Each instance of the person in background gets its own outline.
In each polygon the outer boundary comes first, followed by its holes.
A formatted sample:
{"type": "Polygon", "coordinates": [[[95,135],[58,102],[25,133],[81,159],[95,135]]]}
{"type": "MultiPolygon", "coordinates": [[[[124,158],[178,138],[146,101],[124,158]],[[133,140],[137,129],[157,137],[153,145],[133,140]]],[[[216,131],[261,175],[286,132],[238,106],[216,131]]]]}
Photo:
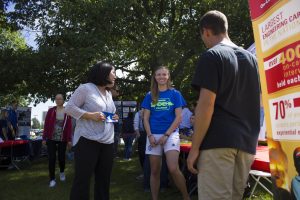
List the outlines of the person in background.
{"type": "Polygon", "coordinates": [[[120,122],[118,121],[116,122],[114,122],[114,157],[117,158],[118,158],[118,149],[120,141],[120,122]]]}
{"type": "Polygon", "coordinates": [[[189,140],[187,141],[192,141],[193,129],[195,120],[195,116],[193,113],[192,116],[190,118],[190,122],[191,126],[190,129],[187,130],[187,131],[180,133],[180,139],[189,140]]]}
{"type": "Polygon", "coordinates": [[[293,156],[294,164],[297,174],[292,180],[291,187],[291,195],[293,200],[295,200],[300,199],[300,147],[296,147],[293,153],[293,156]]]}
{"type": "Polygon", "coordinates": [[[195,114],[192,114],[191,118],[190,116],[191,129],[193,130],[195,123],[195,114]]]}
{"type": "Polygon", "coordinates": [[[179,125],[179,133],[182,134],[186,134],[187,131],[188,133],[191,128],[191,126],[190,119],[193,114],[189,109],[187,106],[184,106],[182,110],[182,112],[181,116],[182,120],[180,124],[179,125]]]}
{"type": "Polygon", "coordinates": [[[151,84],[151,92],[147,93],[143,101],[142,106],[144,109],[144,124],[147,135],[146,154],[149,155],[151,170],[150,184],[151,188],[152,199],[157,200],[160,186],[160,181],[161,159],[163,154],[165,154],[168,168],[175,184],[182,194],[184,200],[190,199],[187,190],[185,179],[179,168],[178,162],[180,149],[180,142],[178,130],[178,127],[181,121],[181,117],[182,107],[185,106],[181,93],[171,87],[171,80],[170,73],[167,67],[161,66],[156,69],[153,74],[151,84]]]}
{"type": "MultiPolygon", "coordinates": [[[[118,158],[118,149],[120,141],[120,136],[121,132],[120,123],[119,121],[115,122],[114,123],[114,157],[117,158],[118,158]]],[[[113,99],[114,99],[118,97],[120,95],[119,88],[115,83],[114,86],[111,90],[110,89],[113,99]]],[[[118,115],[117,111],[116,114],[118,115]]]]}
{"type": "Polygon", "coordinates": [[[72,95],[66,107],[66,113],[77,119],[73,143],[74,147],[75,167],[75,173],[72,187],[70,195],[70,200],[85,200],[89,199],[90,185],[90,180],[93,174],[94,176],[94,199],[97,200],[101,199],[106,200],[110,199],[109,191],[110,187],[110,179],[112,170],[114,153],[114,123],[111,121],[120,119],[116,113],[115,115],[116,109],[110,90],[114,85],[116,77],[113,65],[107,62],[98,62],[89,69],[87,83],[80,85],[72,95]],[[106,116],[104,112],[112,114],[112,120],[108,118],[111,116],[106,116]]]}
{"type": "Polygon", "coordinates": [[[129,112],[127,118],[124,119],[122,126],[122,137],[124,141],[125,145],[124,152],[124,159],[127,160],[131,160],[132,152],[132,150],[133,142],[136,136],[134,128],[134,114],[133,112],[129,112]]]}
{"type": "Polygon", "coordinates": [[[0,123],[0,136],[3,141],[9,140],[8,139],[8,122],[7,120],[8,114],[7,110],[3,109],[1,110],[0,123]]]}
{"type": "Polygon", "coordinates": [[[10,128],[9,130],[9,134],[13,136],[13,140],[14,138],[19,136],[18,127],[18,117],[17,113],[18,103],[17,101],[13,101],[11,107],[8,111],[8,120],[11,124],[13,128],[13,133],[10,128]]]}
{"type": "Polygon", "coordinates": [[[264,113],[264,109],[262,99],[262,95],[260,95],[260,131],[258,141],[259,139],[259,144],[263,144],[266,145],[267,136],[266,133],[266,126],[264,113]]]}
{"type": "Polygon", "coordinates": [[[188,169],[193,173],[198,175],[198,200],[220,199],[229,200],[242,198],[251,166],[254,160],[260,127],[260,90],[258,68],[256,58],[249,52],[234,44],[230,39],[228,35],[228,24],[226,16],[222,13],[214,10],[208,12],[201,17],[200,22],[200,31],[201,37],[207,49],[200,58],[192,81],[192,86],[199,94],[198,102],[195,111],[195,123],[191,149],[187,161],[188,169]],[[193,165],[197,163],[197,169],[193,165]]]}
{"type": "Polygon", "coordinates": [[[65,113],[65,109],[63,105],[64,103],[64,97],[62,94],[58,94],[55,96],[55,100],[56,106],[48,110],[45,120],[43,138],[42,145],[47,145],[48,159],[49,179],[50,177],[49,187],[54,187],[56,184],[55,175],[56,157],[56,153],[58,153],[58,157],[60,172],[60,181],[65,181],[66,178],[64,173],[65,167],[66,148],[67,146],[71,147],[72,132],[72,124],[71,117],[65,113]]]}
{"type": "MultiPolygon", "coordinates": [[[[146,141],[147,135],[144,128],[143,119],[143,109],[141,109],[135,114],[134,119],[134,128],[138,142],[138,148],[139,160],[141,168],[144,172],[145,153],[146,141]]],[[[135,178],[138,179],[143,179],[144,175],[142,174],[135,178]]]]}

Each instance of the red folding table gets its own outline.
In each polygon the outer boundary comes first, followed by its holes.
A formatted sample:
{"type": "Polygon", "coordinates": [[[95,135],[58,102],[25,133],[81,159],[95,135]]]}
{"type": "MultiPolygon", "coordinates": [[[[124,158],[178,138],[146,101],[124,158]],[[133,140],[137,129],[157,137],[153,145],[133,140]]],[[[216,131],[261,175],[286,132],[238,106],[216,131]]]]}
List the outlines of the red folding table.
{"type": "MultiPolygon", "coordinates": [[[[251,167],[252,170],[257,170],[265,172],[270,172],[269,159],[269,151],[267,146],[257,146],[256,151],[255,159],[251,167]]],[[[191,143],[181,143],[180,146],[180,151],[186,153],[187,153],[190,151],[191,147],[191,143]]]]}
{"type": "Polygon", "coordinates": [[[272,184],[271,179],[270,167],[269,152],[268,146],[259,146],[256,148],[256,152],[255,159],[251,167],[251,169],[249,173],[251,177],[255,180],[255,183],[253,187],[252,188],[250,197],[252,197],[253,194],[258,184],[266,191],[272,196],[273,196],[273,193],[265,186],[263,182],[259,181],[262,179],[266,180],[269,184],[272,184]]]}
{"type": "Polygon", "coordinates": [[[29,141],[27,140],[10,140],[6,141],[2,142],[4,143],[0,143],[0,161],[3,160],[3,157],[11,161],[7,164],[1,164],[0,162],[0,166],[5,167],[9,166],[9,164],[12,164],[16,169],[20,170],[21,169],[17,166],[16,159],[17,157],[21,158],[22,156],[23,160],[27,159],[29,155],[28,150],[28,148],[20,148],[25,151],[23,152],[19,152],[18,153],[17,148],[25,145],[28,145],[29,141]]]}

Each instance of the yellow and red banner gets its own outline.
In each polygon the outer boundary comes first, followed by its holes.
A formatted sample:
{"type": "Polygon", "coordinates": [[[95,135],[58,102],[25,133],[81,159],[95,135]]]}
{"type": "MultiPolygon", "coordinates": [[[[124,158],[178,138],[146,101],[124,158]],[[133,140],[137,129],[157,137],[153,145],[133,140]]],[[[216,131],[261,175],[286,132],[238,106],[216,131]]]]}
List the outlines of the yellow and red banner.
{"type": "Polygon", "coordinates": [[[274,199],[289,199],[293,197],[300,200],[300,147],[300,49],[300,0],[249,0],[249,4],[254,34],[256,49],[256,55],[258,60],[260,77],[262,90],[262,96],[265,113],[268,145],[270,154],[270,167],[275,189],[274,199]]]}

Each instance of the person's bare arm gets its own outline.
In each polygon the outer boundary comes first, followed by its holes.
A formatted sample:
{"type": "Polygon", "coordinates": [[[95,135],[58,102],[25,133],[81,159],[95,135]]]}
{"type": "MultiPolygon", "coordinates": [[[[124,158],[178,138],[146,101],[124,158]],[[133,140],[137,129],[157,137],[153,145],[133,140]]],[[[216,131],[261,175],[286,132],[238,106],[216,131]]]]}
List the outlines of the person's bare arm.
{"type": "Polygon", "coordinates": [[[144,127],[147,134],[147,136],[149,140],[150,144],[152,147],[156,146],[156,141],[154,137],[151,132],[149,121],[150,115],[150,110],[145,109],[144,112],[144,127]]]}
{"type": "Polygon", "coordinates": [[[188,169],[193,173],[197,173],[197,171],[194,167],[194,165],[198,158],[199,154],[199,149],[202,142],[206,134],[211,122],[212,117],[214,110],[214,106],[216,97],[215,93],[207,89],[203,88],[201,88],[199,97],[197,105],[195,111],[195,118],[194,133],[192,137],[192,145],[187,161],[188,169]]]}

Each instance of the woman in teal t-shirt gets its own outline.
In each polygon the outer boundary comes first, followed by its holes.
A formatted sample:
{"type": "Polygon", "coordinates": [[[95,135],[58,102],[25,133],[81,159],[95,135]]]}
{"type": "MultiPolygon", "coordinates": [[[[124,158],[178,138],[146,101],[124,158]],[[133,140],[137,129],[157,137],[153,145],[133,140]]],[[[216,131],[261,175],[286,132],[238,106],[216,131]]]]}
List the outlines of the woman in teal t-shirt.
{"type": "Polygon", "coordinates": [[[167,67],[162,66],[156,69],[152,77],[151,86],[151,92],[147,93],[141,106],[144,108],[144,124],[147,135],[146,154],[149,155],[151,171],[150,185],[153,200],[158,199],[159,186],[160,182],[160,178],[161,158],[164,151],[165,152],[168,169],[176,185],[182,194],[184,200],[190,199],[187,191],[185,179],[180,170],[178,165],[178,161],[180,150],[180,142],[178,128],[181,118],[182,106],[184,106],[185,102],[180,92],[171,87],[171,82],[170,73],[167,67]]]}

